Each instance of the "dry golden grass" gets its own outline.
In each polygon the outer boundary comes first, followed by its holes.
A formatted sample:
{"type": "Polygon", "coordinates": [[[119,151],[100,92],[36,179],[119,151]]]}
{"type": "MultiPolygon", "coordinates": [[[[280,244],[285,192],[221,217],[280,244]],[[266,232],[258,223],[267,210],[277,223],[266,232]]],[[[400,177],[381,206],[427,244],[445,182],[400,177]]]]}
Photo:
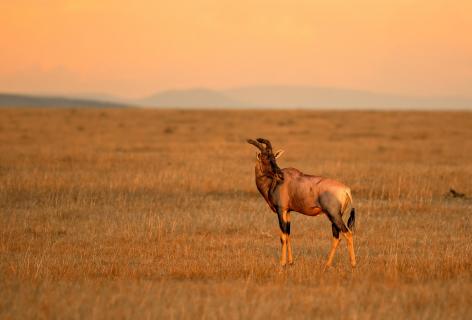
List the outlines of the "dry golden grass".
{"type": "Polygon", "coordinates": [[[259,111],[93,110],[1,109],[0,117],[0,318],[291,318],[416,319],[465,318],[472,313],[472,200],[444,197],[451,187],[472,196],[472,113],[259,111]],[[313,218],[294,214],[292,226],[295,265],[282,270],[278,266],[279,247],[277,219],[257,193],[254,182],[255,148],[245,143],[245,138],[270,137],[275,147],[287,151],[279,161],[280,167],[293,166],[307,172],[339,179],[352,187],[357,213],[355,245],[358,258],[358,269],[351,271],[344,241],[339,248],[332,269],[321,273],[331,242],[331,227],[325,216],[313,218]]]}

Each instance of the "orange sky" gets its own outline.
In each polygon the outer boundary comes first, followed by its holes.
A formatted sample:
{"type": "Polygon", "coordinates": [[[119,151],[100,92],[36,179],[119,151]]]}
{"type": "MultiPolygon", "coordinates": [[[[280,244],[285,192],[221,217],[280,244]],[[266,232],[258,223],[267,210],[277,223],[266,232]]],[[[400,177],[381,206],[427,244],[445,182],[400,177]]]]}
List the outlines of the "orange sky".
{"type": "Polygon", "coordinates": [[[141,97],[163,89],[196,87],[223,88],[251,85],[305,85],[328,86],[421,95],[452,94],[472,97],[472,0],[445,1],[421,0],[368,1],[328,0],[249,0],[230,1],[222,0],[137,0],[133,1],[85,0],[16,0],[0,2],[0,91],[71,94],[96,92],[126,97],[141,97]]]}

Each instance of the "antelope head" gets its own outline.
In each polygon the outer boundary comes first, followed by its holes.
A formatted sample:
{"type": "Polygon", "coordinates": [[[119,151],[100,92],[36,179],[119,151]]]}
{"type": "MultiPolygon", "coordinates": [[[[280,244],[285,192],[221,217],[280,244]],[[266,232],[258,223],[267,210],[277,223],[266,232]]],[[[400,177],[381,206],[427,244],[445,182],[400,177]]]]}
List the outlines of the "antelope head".
{"type": "Polygon", "coordinates": [[[264,175],[277,178],[275,179],[279,181],[284,180],[283,173],[276,163],[276,159],[282,155],[284,151],[282,150],[277,151],[275,154],[273,153],[272,146],[269,140],[261,138],[259,138],[256,140],[248,139],[247,142],[253,145],[258,148],[260,152],[256,153],[257,161],[256,165],[258,166],[260,172],[264,175]]]}

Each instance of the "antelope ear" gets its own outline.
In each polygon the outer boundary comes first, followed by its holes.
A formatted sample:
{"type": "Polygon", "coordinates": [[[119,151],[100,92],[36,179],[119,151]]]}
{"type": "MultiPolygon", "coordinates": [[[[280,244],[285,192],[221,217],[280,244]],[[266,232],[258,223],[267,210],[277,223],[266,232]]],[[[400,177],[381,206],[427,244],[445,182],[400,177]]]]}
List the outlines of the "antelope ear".
{"type": "Polygon", "coordinates": [[[279,150],[275,153],[275,157],[276,159],[280,157],[285,151],[283,150],[279,150]]]}

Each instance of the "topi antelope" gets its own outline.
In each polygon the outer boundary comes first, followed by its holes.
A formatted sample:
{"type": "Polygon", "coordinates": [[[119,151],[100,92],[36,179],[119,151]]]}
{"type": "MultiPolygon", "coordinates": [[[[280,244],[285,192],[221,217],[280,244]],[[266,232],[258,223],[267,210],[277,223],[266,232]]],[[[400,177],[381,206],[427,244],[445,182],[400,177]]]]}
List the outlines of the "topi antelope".
{"type": "Polygon", "coordinates": [[[353,242],[352,230],[355,224],[355,211],[352,205],[352,200],[350,188],[337,181],[318,176],[307,175],[294,168],[288,168],[280,169],[275,161],[284,152],[280,149],[274,155],[270,141],[258,137],[257,141],[248,138],[247,142],[257,147],[260,151],[257,155],[257,161],[255,167],[256,186],[268,205],[278,216],[279,225],[281,232],[280,238],[282,246],[280,263],[283,267],[287,262],[287,250],[289,265],[293,263],[290,235],[290,212],[294,211],[309,216],[315,216],[321,213],[325,213],[332,225],[333,240],[331,249],[328,256],[325,268],[331,265],[336,249],[340,241],[340,231],[346,239],[352,268],[356,265],[353,242]],[[350,210],[350,215],[346,226],[341,216],[350,210]]]}

